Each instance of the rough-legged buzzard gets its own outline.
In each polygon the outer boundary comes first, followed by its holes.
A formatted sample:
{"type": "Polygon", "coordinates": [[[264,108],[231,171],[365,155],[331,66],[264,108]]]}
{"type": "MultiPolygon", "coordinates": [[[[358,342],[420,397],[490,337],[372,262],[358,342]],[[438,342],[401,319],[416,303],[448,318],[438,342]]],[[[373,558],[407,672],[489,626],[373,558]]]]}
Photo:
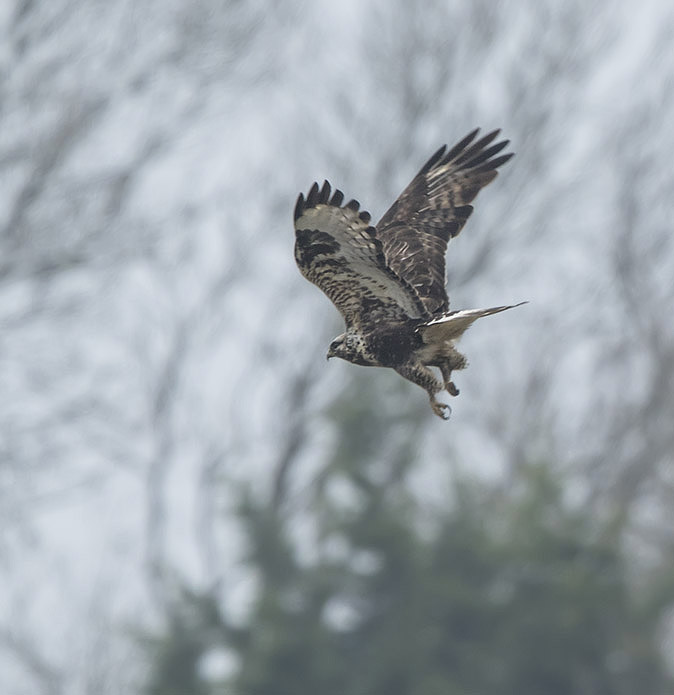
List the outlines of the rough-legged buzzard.
{"type": "Polygon", "coordinates": [[[498,130],[476,140],[477,128],[448,151],[444,145],[426,163],[376,226],[370,226],[370,214],[361,210],[358,201],[352,200],[343,205],[344,194],[325,181],[322,188],[315,182],[306,197],[300,193],[294,212],[296,234],[295,259],[302,274],[325,293],[341,313],[346,323],[346,331],[331,342],[327,357],[339,357],[359,365],[389,367],[426,390],[434,413],[447,420],[450,407],[436,400],[436,394],[445,388],[453,397],[460,393],[451,379],[452,371],[466,367],[467,360],[455,347],[456,341],[475,320],[519,305],[455,311],[450,311],[445,285],[445,254],[449,240],[459,234],[474,209],[470,204],[481,189],[497,177],[497,169],[511,158],[514,154],[498,154],[509,144],[507,140],[494,144],[498,130]],[[438,367],[443,380],[438,379],[430,367],[438,367]]]}

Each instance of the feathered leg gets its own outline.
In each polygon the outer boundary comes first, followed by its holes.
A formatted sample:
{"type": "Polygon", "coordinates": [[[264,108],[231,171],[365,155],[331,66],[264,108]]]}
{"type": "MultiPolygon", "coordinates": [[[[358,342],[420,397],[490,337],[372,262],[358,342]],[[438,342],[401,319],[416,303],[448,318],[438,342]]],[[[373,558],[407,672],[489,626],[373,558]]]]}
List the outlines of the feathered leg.
{"type": "Polygon", "coordinates": [[[445,387],[449,394],[453,396],[459,395],[459,390],[452,381],[451,376],[452,371],[463,369],[467,366],[467,360],[452,344],[446,344],[443,351],[443,355],[444,359],[439,360],[435,366],[439,367],[441,371],[445,387]]]}
{"type": "Polygon", "coordinates": [[[451,379],[451,374],[452,370],[448,363],[443,363],[439,365],[443,377],[445,388],[451,396],[458,396],[460,392],[459,390],[451,379]]]}
{"type": "Polygon", "coordinates": [[[406,379],[411,381],[426,390],[429,396],[431,406],[434,413],[445,420],[449,419],[451,412],[451,408],[447,405],[436,400],[435,395],[444,389],[443,383],[439,381],[429,368],[420,363],[409,363],[396,368],[396,371],[406,379]]]}

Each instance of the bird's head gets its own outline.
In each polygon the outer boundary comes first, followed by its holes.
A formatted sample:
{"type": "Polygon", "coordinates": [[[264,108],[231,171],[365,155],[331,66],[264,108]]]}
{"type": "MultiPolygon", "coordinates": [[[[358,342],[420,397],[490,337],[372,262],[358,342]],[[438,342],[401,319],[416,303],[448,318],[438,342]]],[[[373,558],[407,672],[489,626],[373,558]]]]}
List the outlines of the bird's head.
{"type": "Polygon", "coordinates": [[[348,333],[344,333],[333,340],[330,345],[326,356],[328,360],[333,357],[338,357],[352,363],[365,366],[374,364],[372,361],[368,360],[364,352],[363,342],[360,336],[348,333]]]}
{"type": "Polygon", "coordinates": [[[331,343],[328,350],[326,358],[328,360],[333,357],[338,357],[349,361],[349,351],[347,348],[346,334],[342,334],[334,339],[331,343]]]}

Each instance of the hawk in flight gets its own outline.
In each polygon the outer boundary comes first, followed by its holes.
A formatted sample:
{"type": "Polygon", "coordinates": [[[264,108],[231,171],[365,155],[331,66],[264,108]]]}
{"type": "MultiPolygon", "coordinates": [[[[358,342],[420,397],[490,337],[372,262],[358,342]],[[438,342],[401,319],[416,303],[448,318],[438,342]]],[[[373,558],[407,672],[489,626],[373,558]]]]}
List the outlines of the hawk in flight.
{"type": "Polygon", "coordinates": [[[325,181],[321,188],[315,182],[306,196],[299,194],[294,213],[296,235],[295,258],[301,273],[324,292],[342,314],[346,325],[346,331],[331,342],[327,355],[365,366],[389,367],[428,392],[433,413],[447,420],[451,409],[436,399],[436,394],[444,389],[453,397],[460,393],[452,380],[452,371],[465,368],[467,360],[456,348],[455,343],[469,326],[479,318],[506,310],[518,305],[451,311],[445,287],[445,254],[449,239],[457,236],[473,211],[471,203],[481,189],[497,177],[497,169],[514,155],[501,153],[509,141],[495,143],[499,130],[478,139],[477,128],[449,150],[443,145],[426,163],[376,226],[371,226],[369,212],[361,211],[359,201],[351,200],[343,205],[344,194],[325,181]],[[438,367],[442,379],[438,377],[429,367],[438,367]]]}

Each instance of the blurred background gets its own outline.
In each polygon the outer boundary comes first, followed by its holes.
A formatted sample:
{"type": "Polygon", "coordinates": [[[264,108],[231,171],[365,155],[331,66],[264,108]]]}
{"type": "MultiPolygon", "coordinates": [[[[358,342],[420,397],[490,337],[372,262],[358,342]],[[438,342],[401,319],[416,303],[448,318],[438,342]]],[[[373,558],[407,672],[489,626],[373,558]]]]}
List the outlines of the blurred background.
{"type": "Polygon", "coordinates": [[[269,3],[239,0],[5,0],[0,7],[0,686],[2,694],[291,695],[662,694],[674,691],[674,167],[674,5],[666,0],[619,1],[364,0],[269,3]],[[517,155],[478,199],[475,214],[447,254],[450,294],[454,308],[530,301],[524,308],[478,323],[462,341],[471,365],[455,377],[461,391],[448,424],[431,414],[425,392],[388,371],[324,361],[328,344],[341,329],[339,314],[293,265],[292,209],[298,192],[326,178],[378,218],[435,149],[458,140],[474,127],[501,128],[517,155]]]}

